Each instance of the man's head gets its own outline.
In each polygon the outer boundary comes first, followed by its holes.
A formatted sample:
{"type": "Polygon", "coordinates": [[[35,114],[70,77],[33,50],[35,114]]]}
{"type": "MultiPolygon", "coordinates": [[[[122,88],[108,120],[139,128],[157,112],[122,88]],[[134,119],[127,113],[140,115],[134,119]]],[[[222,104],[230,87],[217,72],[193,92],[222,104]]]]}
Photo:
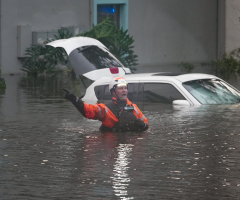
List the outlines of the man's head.
{"type": "Polygon", "coordinates": [[[122,101],[126,101],[127,99],[128,90],[127,85],[128,84],[124,78],[122,77],[116,77],[118,78],[114,78],[109,85],[109,89],[112,95],[117,98],[121,100],[122,101]]]}

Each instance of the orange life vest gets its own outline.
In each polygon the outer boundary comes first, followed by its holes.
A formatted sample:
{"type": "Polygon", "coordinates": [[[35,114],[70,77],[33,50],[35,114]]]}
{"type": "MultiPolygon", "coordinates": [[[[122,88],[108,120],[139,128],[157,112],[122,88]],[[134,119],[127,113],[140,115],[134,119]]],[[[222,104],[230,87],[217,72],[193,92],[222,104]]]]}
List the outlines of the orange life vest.
{"type": "MultiPolygon", "coordinates": [[[[91,119],[98,120],[102,122],[102,125],[107,127],[112,128],[118,123],[119,123],[119,119],[113,113],[105,104],[98,104],[92,105],[94,104],[88,104],[84,103],[84,107],[85,115],[86,118],[91,119]]],[[[134,110],[131,112],[137,117],[135,118],[140,119],[143,121],[147,124],[148,124],[148,120],[147,119],[140,110],[137,106],[138,105],[134,104],[127,99],[126,103],[130,106],[133,106],[134,110]]],[[[114,97],[113,96],[113,101],[117,100],[114,97]]]]}

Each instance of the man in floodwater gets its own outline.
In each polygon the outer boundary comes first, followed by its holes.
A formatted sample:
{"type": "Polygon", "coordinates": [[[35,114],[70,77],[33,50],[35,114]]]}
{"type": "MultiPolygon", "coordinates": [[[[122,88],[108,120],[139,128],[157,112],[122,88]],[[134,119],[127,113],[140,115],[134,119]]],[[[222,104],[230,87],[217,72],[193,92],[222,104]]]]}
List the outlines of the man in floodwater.
{"type": "Polygon", "coordinates": [[[90,119],[98,120],[102,122],[100,129],[102,131],[118,131],[122,132],[131,131],[144,131],[148,129],[148,121],[147,119],[136,105],[129,101],[127,97],[128,93],[128,89],[126,80],[122,77],[118,77],[113,79],[109,85],[109,89],[112,95],[112,102],[108,104],[87,104],[73,94],[66,91],[65,99],[71,101],[75,107],[79,110],[82,115],[87,118],[90,119]]]}

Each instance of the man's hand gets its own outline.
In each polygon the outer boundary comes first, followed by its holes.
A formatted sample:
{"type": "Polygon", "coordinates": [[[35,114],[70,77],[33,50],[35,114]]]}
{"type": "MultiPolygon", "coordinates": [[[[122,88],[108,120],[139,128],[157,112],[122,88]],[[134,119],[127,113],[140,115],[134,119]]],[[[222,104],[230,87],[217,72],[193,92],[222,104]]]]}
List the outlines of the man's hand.
{"type": "Polygon", "coordinates": [[[147,124],[143,121],[139,119],[138,119],[134,121],[137,126],[139,126],[140,129],[143,129],[147,127],[147,124]]]}
{"type": "Polygon", "coordinates": [[[66,93],[64,98],[72,102],[77,102],[79,98],[69,91],[65,89],[63,89],[66,93]]]}

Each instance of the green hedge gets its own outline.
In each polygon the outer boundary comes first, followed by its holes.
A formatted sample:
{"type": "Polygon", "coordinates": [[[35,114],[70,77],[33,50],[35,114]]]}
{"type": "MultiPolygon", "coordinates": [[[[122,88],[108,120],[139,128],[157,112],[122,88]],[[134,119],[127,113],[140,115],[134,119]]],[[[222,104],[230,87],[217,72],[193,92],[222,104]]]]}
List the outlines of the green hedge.
{"type": "Polygon", "coordinates": [[[229,53],[230,54],[225,53],[222,57],[221,59],[216,60],[212,62],[213,70],[216,75],[221,77],[224,79],[229,79],[233,76],[236,75],[240,75],[240,48],[238,48],[229,53]]]}

